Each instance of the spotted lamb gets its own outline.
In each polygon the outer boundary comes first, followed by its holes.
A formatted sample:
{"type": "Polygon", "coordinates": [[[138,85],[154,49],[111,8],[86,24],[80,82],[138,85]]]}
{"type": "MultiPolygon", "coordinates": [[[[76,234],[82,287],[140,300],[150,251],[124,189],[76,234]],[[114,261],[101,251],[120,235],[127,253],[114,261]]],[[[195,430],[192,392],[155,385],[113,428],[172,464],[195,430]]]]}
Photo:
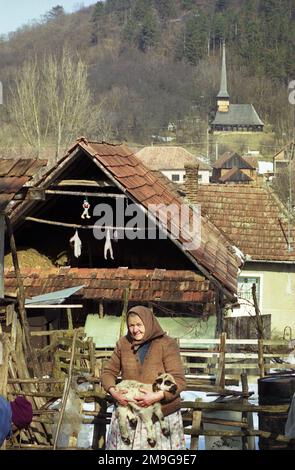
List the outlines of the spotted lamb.
{"type": "MultiPolygon", "coordinates": [[[[128,430],[127,418],[132,428],[136,427],[138,417],[142,420],[146,427],[147,431],[147,440],[150,446],[154,447],[156,443],[156,436],[153,421],[154,417],[159,420],[162,432],[167,438],[170,433],[165,423],[164,416],[161,409],[161,404],[157,402],[147,407],[142,407],[138,405],[136,401],[129,401],[127,406],[118,405],[116,412],[118,419],[121,436],[124,443],[128,445],[131,443],[128,430]]],[[[172,375],[167,373],[163,373],[158,376],[153,384],[146,384],[133,380],[124,380],[116,386],[116,391],[127,390],[125,396],[127,400],[134,400],[134,398],[141,395],[140,390],[143,389],[153,391],[168,391],[171,393],[176,394],[177,386],[172,375]]]]}

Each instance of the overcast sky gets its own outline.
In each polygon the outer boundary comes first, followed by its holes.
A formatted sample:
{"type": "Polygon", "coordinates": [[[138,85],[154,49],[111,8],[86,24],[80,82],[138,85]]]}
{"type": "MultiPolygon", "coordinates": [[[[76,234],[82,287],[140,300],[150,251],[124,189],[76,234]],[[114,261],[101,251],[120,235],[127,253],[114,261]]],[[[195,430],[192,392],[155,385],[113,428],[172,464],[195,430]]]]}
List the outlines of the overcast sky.
{"type": "Polygon", "coordinates": [[[19,0],[0,0],[0,35],[2,35],[15,30],[25,24],[33,20],[39,20],[42,14],[43,15],[56,5],[60,5],[64,7],[65,12],[69,13],[78,9],[82,6],[88,6],[97,2],[94,0],[19,0]]]}

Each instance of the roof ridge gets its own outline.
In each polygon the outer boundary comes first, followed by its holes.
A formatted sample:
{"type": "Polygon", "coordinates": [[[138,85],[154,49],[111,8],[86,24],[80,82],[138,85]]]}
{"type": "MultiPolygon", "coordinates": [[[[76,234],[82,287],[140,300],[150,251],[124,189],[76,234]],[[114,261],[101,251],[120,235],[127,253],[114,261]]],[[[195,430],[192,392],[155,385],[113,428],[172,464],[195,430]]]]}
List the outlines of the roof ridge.
{"type": "Polygon", "coordinates": [[[270,195],[275,201],[276,203],[280,208],[286,217],[288,218],[290,217],[294,222],[295,224],[295,215],[294,215],[289,211],[287,207],[271,187],[267,186],[265,186],[270,195]]]}

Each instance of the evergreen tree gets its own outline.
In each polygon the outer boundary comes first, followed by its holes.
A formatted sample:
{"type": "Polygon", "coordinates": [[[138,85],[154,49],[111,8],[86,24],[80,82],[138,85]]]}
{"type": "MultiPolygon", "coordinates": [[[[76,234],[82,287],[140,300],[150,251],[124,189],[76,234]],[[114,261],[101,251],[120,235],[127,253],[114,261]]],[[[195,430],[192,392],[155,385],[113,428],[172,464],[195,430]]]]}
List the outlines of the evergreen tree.
{"type": "Polygon", "coordinates": [[[151,9],[151,2],[148,0],[136,0],[132,11],[132,15],[136,20],[141,21],[144,19],[147,14],[151,9]]]}
{"type": "Polygon", "coordinates": [[[94,45],[98,43],[98,38],[99,32],[103,23],[103,19],[105,14],[105,4],[101,1],[99,1],[95,4],[91,18],[91,44],[94,45]]]}
{"type": "Polygon", "coordinates": [[[46,21],[52,21],[56,20],[65,15],[65,13],[64,9],[61,5],[57,5],[55,6],[45,14],[45,17],[46,21]]]}
{"type": "Polygon", "coordinates": [[[177,13],[175,0],[156,0],[155,2],[155,6],[158,12],[159,16],[162,20],[166,20],[177,16],[177,13]]]}
{"type": "Polygon", "coordinates": [[[159,30],[157,19],[153,11],[149,11],[143,19],[138,35],[138,46],[141,51],[145,52],[149,49],[156,44],[158,38],[159,30]]]}
{"type": "Polygon", "coordinates": [[[139,25],[135,18],[131,17],[130,17],[122,31],[122,39],[130,43],[136,43],[136,40],[138,36],[139,25]]]}
{"type": "Polygon", "coordinates": [[[105,12],[105,5],[103,1],[99,1],[95,4],[92,15],[91,20],[96,23],[96,22],[100,21],[105,12]]]}
{"type": "Polygon", "coordinates": [[[195,0],[182,0],[182,8],[186,10],[191,10],[195,8],[195,0]]]}
{"type": "Polygon", "coordinates": [[[216,11],[220,11],[219,12],[226,10],[228,5],[228,0],[217,0],[216,3],[216,11]]]}
{"type": "Polygon", "coordinates": [[[185,32],[184,51],[184,55],[187,61],[195,66],[199,61],[206,53],[208,33],[208,21],[206,16],[202,13],[195,12],[190,15],[186,23],[185,32]]]}

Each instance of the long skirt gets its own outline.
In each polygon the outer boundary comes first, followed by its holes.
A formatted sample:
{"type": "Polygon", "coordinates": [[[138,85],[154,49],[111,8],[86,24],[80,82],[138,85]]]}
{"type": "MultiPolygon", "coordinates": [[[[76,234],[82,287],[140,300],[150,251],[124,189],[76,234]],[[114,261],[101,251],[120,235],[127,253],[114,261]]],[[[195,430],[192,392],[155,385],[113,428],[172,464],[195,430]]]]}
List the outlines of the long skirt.
{"type": "Polygon", "coordinates": [[[181,412],[178,411],[164,418],[170,433],[169,437],[165,437],[162,432],[158,421],[154,424],[156,435],[156,445],[152,448],[147,441],[147,430],[142,420],[138,419],[136,428],[132,430],[127,419],[127,423],[131,444],[127,445],[122,441],[117,417],[115,412],[113,412],[111,421],[107,437],[106,449],[111,450],[151,450],[155,449],[160,450],[185,450],[185,442],[181,412]]]}

